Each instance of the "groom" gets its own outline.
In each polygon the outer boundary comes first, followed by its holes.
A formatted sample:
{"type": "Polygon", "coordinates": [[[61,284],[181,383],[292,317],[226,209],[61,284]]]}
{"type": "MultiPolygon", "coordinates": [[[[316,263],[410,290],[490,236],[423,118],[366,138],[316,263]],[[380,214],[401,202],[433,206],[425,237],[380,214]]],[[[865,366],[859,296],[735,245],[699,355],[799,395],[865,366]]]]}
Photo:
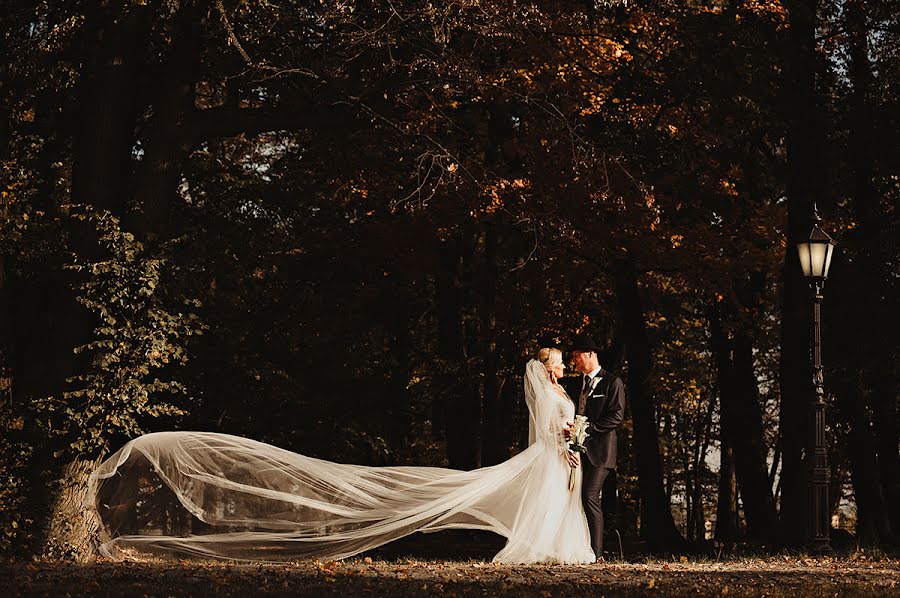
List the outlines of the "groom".
{"type": "MultiPolygon", "coordinates": [[[[569,377],[566,390],[576,403],[576,414],[586,416],[588,420],[588,437],[585,442],[586,451],[582,458],[583,475],[582,488],[582,501],[589,527],[592,548],[598,560],[602,560],[604,518],[600,497],[606,477],[616,468],[617,438],[616,431],[623,423],[625,402],[624,385],[621,379],[602,368],[599,363],[598,348],[591,338],[583,334],[577,334],[572,345],[572,356],[576,369],[582,373],[581,378],[569,377]]],[[[565,430],[567,438],[572,427],[565,430]]]]}

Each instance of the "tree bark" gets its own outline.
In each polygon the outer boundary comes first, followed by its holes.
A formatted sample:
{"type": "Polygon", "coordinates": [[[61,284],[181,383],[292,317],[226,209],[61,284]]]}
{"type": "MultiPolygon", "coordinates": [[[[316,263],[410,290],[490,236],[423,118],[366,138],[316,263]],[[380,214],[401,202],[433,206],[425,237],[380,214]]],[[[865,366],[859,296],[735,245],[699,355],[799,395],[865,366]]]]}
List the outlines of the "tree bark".
{"type": "MultiPolygon", "coordinates": [[[[704,416],[698,426],[698,438],[692,458],[693,477],[692,520],[694,526],[693,531],[689,528],[689,536],[696,541],[704,541],[706,532],[703,498],[703,473],[705,469],[705,456],[709,446],[712,423],[715,404],[715,400],[711,397],[704,416]]],[[[698,407],[698,420],[700,420],[699,411],[702,407],[698,407]]]]}
{"type": "Polygon", "coordinates": [[[442,410],[449,464],[451,468],[468,470],[479,466],[480,456],[479,434],[481,418],[481,399],[478,386],[467,373],[470,344],[472,338],[471,329],[465,317],[466,282],[463,270],[469,266],[474,249],[473,241],[469,233],[460,233],[456,238],[443,244],[440,248],[440,271],[436,285],[439,327],[438,334],[439,355],[446,361],[450,371],[441,377],[440,383],[444,396],[442,410]]]}
{"type": "Polygon", "coordinates": [[[91,57],[85,67],[80,87],[78,115],[79,127],[76,132],[73,149],[72,198],[75,203],[91,204],[99,209],[108,209],[119,215],[128,196],[136,122],[143,106],[139,92],[139,80],[145,66],[145,52],[149,46],[148,39],[153,8],[134,3],[127,10],[117,1],[114,6],[94,9],[87,12],[85,28],[93,33],[91,57]]]}
{"type": "MultiPolygon", "coordinates": [[[[844,251],[855,253],[852,268],[843,268],[843,260],[838,260],[838,271],[854,281],[842,281],[837,297],[843,299],[848,313],[854,313],[849,346],[853,355],[842,355],[839,359],[858,363],[859,371],[870,372],[847,386],[848,400],[862,403],[848,405],[851,421],[851,434],[859,445],[849,447],[855,492],[863,504],[858,508],[869,509],[869,513],[860,513],[861,535],[873,542],[896,542],[900,527],[900,455],[897,405],[898,389],[896,362],[900,326],[892,302],[895,292],[891,290],[893,275],[885,266],[891,261],[884,248],[889,232],[885,231],[884,214],[876,184],[881,153],[877,148],[872,112],[874,74],[869,57],[867,6],[862,0],[849,0],[845,11],[850,59],[849,70],[851,85],[849,119],[848,159],[852,174],[853,209],[860,221],[860,227],[849,239],[844,251]],[[872,480],[870,466],[876,461],[880,480],[872,480]],[[871,402],[873,428],[869,425],[866,398],[871,402]],[[871,343],[869,339],[883,336],[883,342],[871,343]],[[858,354],[858,347],[863,347],[861,360],[858,354]]],[[[846,327],[838,320],[837,326],[846,327]]]]}
{"type": "Polygon", "coordinates": [[[809,425],[808,415],[812,397],[812,375],[810,361],[809,317],[810,305],[807,284],[803,278],[796,252],[796,242],[809,234],[811,209],[816,198],[825,197],[820,154],[822,145],[818,125],[820,108],[815,88],[816,48],[815,32],[817,0],[789,0],[786,4],[790,23],[785,72],[784,101],[788,124],[787,206],[788,210],[788,231],[783,273],[782,296],[781,345],[779,376],[781,394],[780,429],[782,440],[782,473],[781,526],[785,543],[796,547],[804,542],[807,498],[807,474],[803,458],[809,425]]]}
{"type": "Polygon", "coordinates": [[[726,401],[724,397],[733,392],[733,371],[731,367],[720,316],[717,311],[712,311],[710,318],[710,331],[711,341],[710,345],[716,367],[716,377],[719,397],[720,413],[720,464],[715,539],[727,542],[736,541],[740,535],[739,517],[737,503],[737,479],[731,438],[732,418],[730,412],[724,405],[726,401]]]}
{"type": "Polygon", "coordinates": [[[684,547],[684,540],[675,525],[663,484],[660,451],[654,401],[650,383],[652,368],[652,356],[646,329],[646,322],[634,264],[629,255],[616,270],[616,293],[628,363],[627,389],[630,400],[634,423],[634,437],[637,456],[639,490],[641,499],[641,535],[648,543],[652,551],[678,551],[684,547]]]}
{"type": "Polygon", "coordinates": [[[67,464],[54,492],[54,497],[51,504],[47,538],[43,556],[58,559],[74,560],[78,562],[87,562],[93,560],[100,525],[100,521],[95,512],[84,507],[88,488],[87,481],[92,471],[100,464],[100,460],[75,459],[67,464]]]}
{"type": "Polygon", "coordinates": [[[752,344],[747,331],[739,326],[735,332],[725,331],[720,313],[712,313],[710,320],[712,350],[715,357],[720,398],[720,414],[721,434],[733,451],[734,463],[747,523],[748,538],[758,542],[772,541],[777,519],[776,509],[769,482],[757,384],[752,361],[752,344]]]}
{"type": "Polygon", "coordinates": [[[390,390],[387,404],[389,437],[393,446],[407,446],[412,426],[412,415],[408,387],[412,369],[412,299],[404,281],[395,278],[395,283],[392,295],[387,301],[388,306],[385,311],[389,316],[391,357],[393,361],[390,373],[389,386],[390,390]]]}
{"type": "Polygon", "coordinates": [[[876,546],[893,540],[892,527],[885,504],[885,497],[879,476],[876,448],[870,419],[863,394],[860,390],[858,384],[846,383],[840,377],[836,382],[835,390],[838,394],[839,416],[847,422],[848,432],[846,447],[857,512],[856,534],[861,546],[876,546]]]}
{"type": "Polygon", "coordinates": [[[727,444],[727,440],[723,438],[720,442],[720,465],[716,523],[714,536],[718,540],[725,542],[732,542],[738,540],[740,533],[737,499],[737,485],[732,448],[727,444]]]}
{"type": "Polygon", "coordinates": [[[482,358],[484,365],[483,387],[482,465],[491,465],[499,463],[505,459],[504,435],[500,432],[503,428],[504,411],[502,410],[499,373],[500,369],[496,324],[496,303],[498,276],[497,260],[498,240],[497,224],[486,222],[484,234],[484,252],[482,282],[481,325],[480,333],[482,358]]]}
{"type": "Polygon", "coordinates": [[[143,235],[152,234],[165,236],[169,229],[169,214],[182,172],[182,166],[193,142],[186,124],[194,110],[194,91],[197,68],[199,64],[209,4],[200,0],[184,2],[179,13],[173,43],[157,86],[158,94],[153,103],[154,113],[149,129],[150,134],[136,179],[134,194],[136,213],[129,215],[129,228],[143,235]]]}
{"type": "MultiPolygon", "coordinates": [[[[73,140],[72,201],[121,214],[128,192],[135,123],[141,107],[138,83],[145,64],[143,56],[148,46],[152,8],[135,4],[125,7],[121,2],[103,5],[93,1],[86,10],[85,31],[90,32],[85,44],[85,63],[78,91],[77,126],[73,140]]],[[[67,379],[83,369],[85,357],[75,357],[72,349],[89,341],[94,325],[94,316],[76,301],[72,288],[75,281],[72,274],[60,271],[60,264],[54,263],[28,280],[16,280],[12,294],[15,317],[14,392],[16,402],[28,403],[37,398],[60,395],[67,388],[67,379]]],[[[52,456],[53,451],[62,448],[41,437],[39,430],[33,429],[36,450],[31,464],[33,485],[29,502],[48,524],[35,534],[34,552],[45,552],[72,545],[72,556],[84,558],[83,547],[74,545],[68,531],[70,527],[88,529],[78,523],[62,524],[79,516],[59,510],[73,508],[73,497],[84,489],[61,490],[55,479],[83,482],[87,478],[81,474],[84,463],[79,459],[62,466],[52,456]]],[[[71,249],[88,260],[97,254],[96,238],[88,226],[73,224],[70,231],[71,249]]]]}
{"type": "Polygon", "coordinates": [[[766,459],[767,451],[764,440],[761,408],[756,376],[753,364],[752,342],[746,330],[742,329],[737,334],[735,350],[735,399],[739,402],[736,406],[736,427],[739,431],[735,445],[735,463],[747,524],[748,538],[765,542],[774,540],[774,532],[777,528],[777,511],[769,482],[766,459]]]}

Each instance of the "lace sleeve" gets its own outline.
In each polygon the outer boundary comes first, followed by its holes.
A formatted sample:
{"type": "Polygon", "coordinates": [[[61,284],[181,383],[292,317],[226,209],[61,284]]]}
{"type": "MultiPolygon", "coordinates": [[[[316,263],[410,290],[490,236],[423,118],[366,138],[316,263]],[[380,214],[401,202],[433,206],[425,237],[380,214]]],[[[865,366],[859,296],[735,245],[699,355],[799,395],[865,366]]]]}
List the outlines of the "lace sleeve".
{"type": "Polygon", "coordinates": [[[525,387],[526,402],[529,410],[529,444],[539,442],[551,447],[555,447],[560,454],[565,453],[568,447],[562,432],[564,425],[564,415],[560,406],[560,402],[554,398],[554,391],[550,382],[546,377],[544,366],[537,360],[530,360],[526,366],[525,387]]]}

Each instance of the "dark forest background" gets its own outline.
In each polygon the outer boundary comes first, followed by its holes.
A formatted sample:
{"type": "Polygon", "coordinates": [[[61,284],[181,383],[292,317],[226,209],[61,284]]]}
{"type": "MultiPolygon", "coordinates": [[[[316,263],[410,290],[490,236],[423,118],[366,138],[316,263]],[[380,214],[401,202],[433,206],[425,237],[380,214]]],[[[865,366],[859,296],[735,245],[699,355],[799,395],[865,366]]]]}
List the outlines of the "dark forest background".
{"type": "Polygon", "coordinates": [[[900,3],[886,0],[639,0],[626,5],[502,0],[282,1],[244,0],[8,1],[0,17],[0,550],[18,555],[85,556],[89,523],[78,505],[88,471],[130,438],[159,429],[198,429],[235,433],[329,460],[374,464],[419,464],[471,468],[502,462],[528,440],[521,379],[524,363],[542,343],[565,347],[573,332],[588,332],[606,347],[601,363],[625,379],[629,400],[619,475],[619,528],[651,551],[680,551],[711,538],[769,548],[802,546],[806,496],[804,456],[812,378],[809,365],[810,296],[793,247],[810,229],[814,203],[839,245],[825,292],[823,337],[836,541],[856,546],[896,547],[900,526],[900,459],[898,455],[898,200],[900,196],[900,3]]]}

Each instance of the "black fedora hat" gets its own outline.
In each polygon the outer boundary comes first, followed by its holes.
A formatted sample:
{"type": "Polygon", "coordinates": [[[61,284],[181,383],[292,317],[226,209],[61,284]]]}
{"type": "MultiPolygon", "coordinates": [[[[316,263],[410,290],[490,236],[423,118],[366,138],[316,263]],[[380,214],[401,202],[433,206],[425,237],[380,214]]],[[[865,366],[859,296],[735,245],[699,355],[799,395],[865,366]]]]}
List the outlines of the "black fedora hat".
{"type": "Polygon", "coordinates": [[[575,336],[571,345],[571,350],[581,352],[590,352],[599,353],[600,349],[596,344],[591,337],[583,333],[577,333],[575,336]]]}

